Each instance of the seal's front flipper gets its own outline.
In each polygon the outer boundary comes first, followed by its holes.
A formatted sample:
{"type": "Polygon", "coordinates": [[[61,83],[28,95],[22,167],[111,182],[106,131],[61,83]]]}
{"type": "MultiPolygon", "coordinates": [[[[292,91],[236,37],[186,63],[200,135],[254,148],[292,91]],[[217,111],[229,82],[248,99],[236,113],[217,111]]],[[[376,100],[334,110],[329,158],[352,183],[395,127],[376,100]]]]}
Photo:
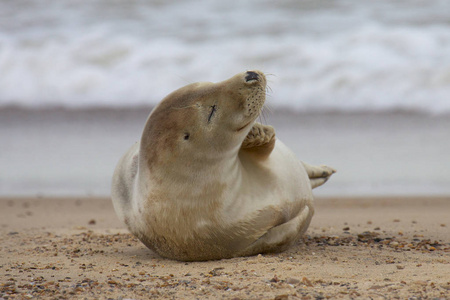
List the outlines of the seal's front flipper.
{"type": "Polygon", "coordinates": [[[306,170],[311,183],[311,188],[313,189],[323,184],[329,179],[332,174],[336,173],[336,170],[330,167],[324,165],[318,166],[313,166],[308,164],[304,162],[302,162],[306,170]]]}
{"type": "Polygon", "coordinates": [[[272,151],[274,147],[275,143],[275,131],[273,127],[268,125],[263,125],[259,123],[255,123],[252,128],[247,135],[245,139],[242,144],[241,149],[245,151],[254,153],[262,157],[267,157],[272,151]]]}

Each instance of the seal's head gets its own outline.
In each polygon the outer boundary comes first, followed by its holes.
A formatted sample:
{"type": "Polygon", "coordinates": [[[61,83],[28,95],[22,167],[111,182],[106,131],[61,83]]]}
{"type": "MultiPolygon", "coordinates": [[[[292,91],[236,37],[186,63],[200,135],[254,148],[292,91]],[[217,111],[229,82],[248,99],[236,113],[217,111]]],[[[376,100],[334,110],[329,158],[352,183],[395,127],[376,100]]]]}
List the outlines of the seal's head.
{"type": "Polygon", "coordinates": [[[141,143],[141,153],[146,153],[145,161],[151,170],[155,165],[163,165],[167,172],[172,164],[178,168],[184,159],[185,164],[195,165],[196,160],[202,161],[214,160],[228,153],[237,153],[245,137],[260,113],[265,101],[266,81],[264,74],[258,71],[248,71],[236,75],[229,79],[218,83],[203,82],[191,84],[177,90],[166,97],[151,113],[144,130],[141,143]]]}

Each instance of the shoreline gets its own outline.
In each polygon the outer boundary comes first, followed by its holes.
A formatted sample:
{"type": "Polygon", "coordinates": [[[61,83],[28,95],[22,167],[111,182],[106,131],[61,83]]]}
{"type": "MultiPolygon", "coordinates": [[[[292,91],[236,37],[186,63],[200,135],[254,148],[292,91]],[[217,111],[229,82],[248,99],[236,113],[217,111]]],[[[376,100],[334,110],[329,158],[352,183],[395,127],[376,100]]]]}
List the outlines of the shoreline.
{"type": "Polygon", "coordinates": [[[282,253],[204,262],[176,262],[159,257],[130,235],[116,217],[109,198],[11,198],[1,197],[0,202],[0,237],[0,298],[57,297],[64,299],[95,297],[143,299],[153,298],[214,299],[222,297],[226,299],[270,299],[363,298],[403,298],[412,297],[446,298],[450,292],[450,235],[448,219],[450,208],[450,197],[336,197],[332,198],[316,197],[315,215],[305,237],[288,250],[282,253]]]}
{"type": "MultiPolygon", "coordinates": [[[[360,196],[421,195],[425,196],[450,195],[450,169],[444,167],[450,164],[450,120],[447,116],[404,112],[396,113],[296,113],[275,109],[264,114],[259,121],[274,126],[277,138],[288,146],[300,160],[315,165],[325,164],[335,168],[338,172],[324,187],[314,192],[319,196],[360,196]]],[[[37,111],[20,109],[0,110],[0,137],[4,146],[0,148],[0,190],[0,196],[15,195],[65,195],[92,196],[109,195],[111,177],[118,160],[131,145],[140,139],[141,133],[151,107],[136,110],[130,109],[60,110],[56,109],[37,111]]]]}

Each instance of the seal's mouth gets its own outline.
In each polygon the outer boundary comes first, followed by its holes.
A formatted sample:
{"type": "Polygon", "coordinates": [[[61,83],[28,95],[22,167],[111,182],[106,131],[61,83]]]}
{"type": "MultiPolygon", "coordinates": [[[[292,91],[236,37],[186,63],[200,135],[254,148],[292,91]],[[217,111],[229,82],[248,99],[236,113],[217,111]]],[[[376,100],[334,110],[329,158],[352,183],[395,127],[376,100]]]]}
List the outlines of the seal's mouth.
{"type": "Polygon", "coordinates": [[[263,72],[258,71],[254,70],[252,71],[246,71],[243,77],[241,77],[245,83],[246,86],[249,90],[248,94],[247,94],[243,104],[244,110],[244,116],[248,121],[242,126],[237,129],[236,132],[240,132],[249,127],[255,120],[260,114],[265,102],[266,90],[266,80],[263,72]]]}
{"type": "Polygon", "coordinates": [[[254,120],[250,121],[243,126],[236,130],[238,132],[242,131],[244,129],[248,126],[253,122],[253,121],[254,120]]]}

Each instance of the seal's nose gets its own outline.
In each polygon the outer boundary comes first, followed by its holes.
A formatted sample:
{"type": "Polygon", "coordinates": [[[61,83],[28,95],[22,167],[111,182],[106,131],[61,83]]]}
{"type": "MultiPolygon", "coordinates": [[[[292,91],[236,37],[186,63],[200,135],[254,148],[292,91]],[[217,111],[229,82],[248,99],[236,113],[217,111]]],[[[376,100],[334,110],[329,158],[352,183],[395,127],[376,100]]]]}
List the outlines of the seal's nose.
{"type": "Polygon", "coordinates": [[[246,82],[249,82],[254,80],[258,80],[259,76],[256,72],[251,71],[247,71],[247,74],[245,78],[246,82]]]}

